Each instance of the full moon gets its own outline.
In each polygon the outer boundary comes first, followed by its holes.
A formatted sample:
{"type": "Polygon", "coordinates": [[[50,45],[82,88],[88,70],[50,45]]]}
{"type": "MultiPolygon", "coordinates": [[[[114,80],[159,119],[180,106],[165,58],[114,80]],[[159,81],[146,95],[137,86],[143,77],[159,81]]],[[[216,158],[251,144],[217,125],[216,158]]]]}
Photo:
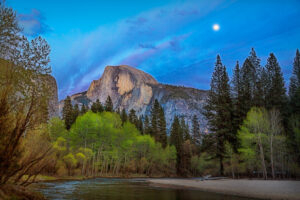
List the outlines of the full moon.
{"type": "Polygon", "coordinates": [[[219,31],[220,27],[219,24],[214,24],[212,28],[213,28],[214,31],[219,31]]]}

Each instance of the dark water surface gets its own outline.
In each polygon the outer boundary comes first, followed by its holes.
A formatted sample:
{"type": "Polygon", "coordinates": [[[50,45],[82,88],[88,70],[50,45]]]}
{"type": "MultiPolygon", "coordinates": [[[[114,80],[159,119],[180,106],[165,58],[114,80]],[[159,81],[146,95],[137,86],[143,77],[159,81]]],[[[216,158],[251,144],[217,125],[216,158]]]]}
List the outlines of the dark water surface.
{"type": "Polygon", "coordinates": [[[70,199],[75,200],[79,199],[86,200],[98,199],[109,200],[181,200],[250,200],[250,198],[245,198],[233,196],[204,192],[196,190],[188,189],[166,188],[157,187],[150,184],[144,179],[123,179],[101,178],[92,179],[79,181],[62,181],[41,183],[37,184],[37,190],[45,195],[46,198],[51,200],[66,199],[70,199]]]}

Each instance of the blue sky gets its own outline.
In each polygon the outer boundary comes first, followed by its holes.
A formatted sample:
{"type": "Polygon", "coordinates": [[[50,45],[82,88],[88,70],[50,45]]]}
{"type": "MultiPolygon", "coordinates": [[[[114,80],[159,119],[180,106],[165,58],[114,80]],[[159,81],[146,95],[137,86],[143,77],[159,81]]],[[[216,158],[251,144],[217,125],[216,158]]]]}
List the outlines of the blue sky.
{"type": "Polygon", "coordinates": [[[18,12],[20,24],[24,29],[24,33],[30,38],[41,35],[48,41],[52,49],[51,56],[52,73],[58,82],[60,100],[67,95],[86,90],[92,80],[99,79],[106,65],[114,65],[127,64],[147,72],[154,76],[159,82],[203,89],[209,89],[210,78],[213,70],[216,54],[220,55],[230,75],[237,59],[242,63],[249,54],[251,48],[254,47],[264,66],[270,52],[274,52],[282,68],[287,83],[292,70],[292,64],[296,49],[300,47],[300,1],[294,0],[283,1],[271,0],[183,0],[174,1],[168,0],[112,0],[108,1],[98,0],[6,0],[6,4],[12,7],[18,12]],[[212,27],[215,23],[220,25],[220,31],[214,31],[212,27]]]}

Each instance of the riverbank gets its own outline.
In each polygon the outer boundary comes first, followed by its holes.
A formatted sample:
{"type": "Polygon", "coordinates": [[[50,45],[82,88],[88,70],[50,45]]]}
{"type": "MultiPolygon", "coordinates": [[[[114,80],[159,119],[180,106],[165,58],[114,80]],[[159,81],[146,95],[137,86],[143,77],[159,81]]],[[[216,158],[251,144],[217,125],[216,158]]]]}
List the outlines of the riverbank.
{"type": "MultiPolygon", "coordinates": [[[[118,175],[114,175],[106,174],[108,175],[98,176],[52,176],[42,175],[38,175],[35,180],[35,183],[42,182],[61,181],[73,181],[90,179],[99,178],[114,178],[125,179],[143,178],[147,179],[152,178],[166,178],[166,177],[162,175],[152,176],[146,176],[143,174],[138,174],[122,175],[116,176],[118,175]]],[[[23,179],[26,179],[26,176],[24,176],[23,179]]],[[[168,178],[172,178],[172,175],[171,177],[168,178]]],[[[175,179],[175,176],[174,177],[175,179]]]]}
{"type": "Polygon", "coordinates": [[[198,179],[149,179],[148,181],[155,186],[164,187],[181,187],[201,190],[205,191],[238,196],[249,197],[263,199],[272,199],[277,200],[281,199],[296,200],[300,200],[300,181],[295,181],[279,180],[281,181],[273,180],[248,180],[244,179],[240,180],[225,179],[221,180],[208,180],[202,181],[198,179]]]}
{"type": "Polygon", "coordinates": [[[16,185],[6,184],[7,185],[2,185],[0,188],[0,200],[14,199],[31,200],[46,200],[44,196],[41,194],[33,190],[26,187],[16,185]]]}

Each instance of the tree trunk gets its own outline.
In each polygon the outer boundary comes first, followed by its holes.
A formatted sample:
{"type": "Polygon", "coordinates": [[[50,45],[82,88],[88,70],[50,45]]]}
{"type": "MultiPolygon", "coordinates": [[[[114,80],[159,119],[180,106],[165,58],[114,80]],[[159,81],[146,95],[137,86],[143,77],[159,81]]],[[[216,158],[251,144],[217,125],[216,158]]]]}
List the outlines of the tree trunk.
{"type": "Polygon", "coordinates": [[[270,143],[270,154],[271,164],[272,174],[272,178],[275,179],[274,163],[273,158],[273,134],[271,134],[270,143]]]}
{"type": "Polygon", "coordinates": [[[265,162],[263,148],[260,134],[259,136],[259,143],[260,153],[262,168],[265,181],[266,179],[267,181],[267,174],[265,162]]]}
{"type": "Polygon", "coordinates": [[[232,154],[230,158],[231,168],[232,174],[232,178],[235,179],[235,175],[233,165],[232,156],[232,154]]]}
{"type": "Polygon", "coordinates": [[[223,157],[221,156],[219,160],[220,164],[220,175],[223,176],[224,174],[224,168],[223,161],[223,157]]]}

